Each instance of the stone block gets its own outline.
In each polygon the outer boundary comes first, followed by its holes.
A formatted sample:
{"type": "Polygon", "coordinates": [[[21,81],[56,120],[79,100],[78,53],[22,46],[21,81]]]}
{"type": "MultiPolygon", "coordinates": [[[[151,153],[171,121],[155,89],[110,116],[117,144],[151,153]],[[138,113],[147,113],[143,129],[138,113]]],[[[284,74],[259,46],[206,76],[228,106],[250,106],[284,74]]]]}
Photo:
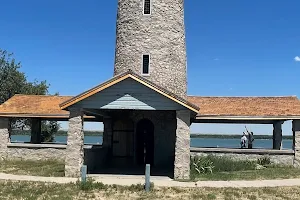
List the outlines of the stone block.
{"type": "Polygon", "coordinates": [[[7,146],[9,142],[9,129],[10,131],[9,119],[5,118],[0,118],[0,160],[6,159],[7,157],[7,146]]]}
{"type": "Polygon", "coordinates": [[[65,163],[65,176],[70,177],[80,177],[80,170],[84,160],[84,152],[83,148],[84,144],[83,121],[83,114],[81,110],[77,109],[71,109],[70,112],[69,124],[68,135],[65,163]]]}
{"type": "Polygon", "coordinates": [[[142,55],[150,54],[150,74],[144,77],[180,96],[186,99],[187,87],[186,45],[185,36],[184,13],[183,1],[165,0],[156,0],[152,2],[152,11],[150,16],[143,15],[143,0],[118,0],[118,6],[117,29],[114,76],[125,72],[129,69],[138,74],[142,74],[142,55]]]}
{"type": "Polygon", "coordinates": [[[296,167],[300,167],[300,150],[299,152],[300,148],[300,120],[293,120],[292,125],[294,140],[295,143],[293,144],[295,145],[294,148],[295,152],[294,161],[294,166],[296,167]]]}
{"type": "Polygon", "coordinates": [[[182,110],[184,111],[178,111],[176,112],[177,122],[176,137],[175,152],[174,173],[174,179],[189,179],[190,177],[190,111],[186,110],[182,110]]]}

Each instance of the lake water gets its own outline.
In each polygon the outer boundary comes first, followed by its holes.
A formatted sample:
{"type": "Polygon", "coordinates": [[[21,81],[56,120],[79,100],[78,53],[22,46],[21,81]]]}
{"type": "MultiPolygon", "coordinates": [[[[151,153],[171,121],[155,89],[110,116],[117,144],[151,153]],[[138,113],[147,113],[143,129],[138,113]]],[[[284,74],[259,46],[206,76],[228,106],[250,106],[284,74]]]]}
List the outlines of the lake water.
{"type": "MultiPolygon", "coordinates": [[[[239,148],[240,146],[240,139],[229,139],[209,138],[191,138],[191,147],[220,147],[235,148],[239,148]]],[[[255,148],[272,148],[274,142],[270,139],[258,139],[254,141],[253,146],[255,148]]],[[[102,136],[85,136],[84,139],[84,143],[87,144],[102,144],[103,140],[102,136]]],[[[30,136],[28,135],[12,135],[11,137],[11,141],[14,142],[30,142],[30,136]]],[[[283,149],[292,149],[292,140],[283,140],[283,149]]],[[[67,137],[65,136],[55,136],[55,142],[58,143],[66,143],[67,141],[67,137]]]]}

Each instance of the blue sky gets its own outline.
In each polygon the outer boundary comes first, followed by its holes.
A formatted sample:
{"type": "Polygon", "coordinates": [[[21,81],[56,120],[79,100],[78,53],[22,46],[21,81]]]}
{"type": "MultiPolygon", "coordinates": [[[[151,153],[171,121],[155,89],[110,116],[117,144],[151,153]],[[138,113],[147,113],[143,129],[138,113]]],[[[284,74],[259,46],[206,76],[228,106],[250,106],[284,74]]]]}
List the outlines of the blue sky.
{"type": "MultiPolygon", "coordinates": [[[[187,44],[188,68],[188,93],[192,95],[213,96],[273,96],[296,95],[300,97],[299,85],[300,61],[300,28],[299,24],[300,14],[300,0],[281,1],[257,0],[248,1],[244,0],[195,0],[185,0],[185,17],[187,44]]],[[[113,73],[117,0],[89,0],[85,1],[79,0],[49,0],[45,1],[35,0],[11,0],[1,2],[0,23],[1,27],[0,36],[0,48],[14,53],[17,60],[22,62],[22,69],[30,79],[46,80],[51,84],[50,93],[58,92],[62,95],[75,95],[92,87],[110,78],[113,73]]],[[[211,125],[192,126],[193,132],[229,132],[240,133],[243,126],[211,125]]],[[[260,133],[272,132],[271,126],[250,126],[254,131],[260,133]]],[[[290,124],[283,126],[286,134],[290,134],[290,124]]],[[[86,127],[95,128],[94,124],[86,127]]]]}

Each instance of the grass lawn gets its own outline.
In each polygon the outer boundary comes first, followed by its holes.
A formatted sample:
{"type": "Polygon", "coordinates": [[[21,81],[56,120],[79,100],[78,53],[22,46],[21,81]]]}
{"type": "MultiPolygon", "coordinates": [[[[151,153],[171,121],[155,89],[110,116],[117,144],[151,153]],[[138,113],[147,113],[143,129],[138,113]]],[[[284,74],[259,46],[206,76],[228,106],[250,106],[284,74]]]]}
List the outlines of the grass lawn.
{"type": "Polygon", "coordinates": [[[300,170],[298,169],[293,168],[275,167],[271,167],[269,168],[257,170],[244,170],[240,171],[222,172],[217,172],[210,174],[211,173],[204,174],[200,174],[194,175],[194,180],[224,180],[224,181],[229,180],[259,180],[278,179],[299,178],[300,178],[300,170]]]}
{"type": "Polygon", "coordinates": [[[6,182],[0,181],[0,199],[17,200],[40,200],[44,199],[51,200],[63,200],[96,199],[107,200],[114,199],[123,200],[162,199],[178,199],[187,200],[192,199],[215,200],[257,200],[261,199],[266,200],[280,200],[284,199],[289,200],[296,200],[300,199],[300,187],[261,188],[228,188],[224,189],[220,188],[154,188],[150,193],[144,193],[142,185],[134,185],[126,187],[113,185],[107,186],[100,183],[91,183],[84,185],[78,184],[54,184],[26,182],[6,182]]]}
{"type": "MultiPolygon", "coordinates": [[[[198,163],[198,168],[202,167],[207,169],[212,166],[212,173],[207,170],[200,173],[196,171],[192,159],[191,170],[191,181],[204,180],[239,180],[272,179],[300,178],[300,170],[292,167],[285,167],[271,164],[267,161],[264,169],[256,169],[257,163],[256,161],[239,161],[213,156],[208,156],[200,159],[198,163]]],[[[11,174],[28,175],[41,176],[52,177],[50,176],[60,177],[64,176],[64,163],[60,161],[49,160],[43,161],[5,160],[0,162],[0,172],[11,174]]]]}
{"type": "Polygon", "coordinates": [[[272,164],[267,157],[261,160],[255,161],[248,161],[234,160],[227,157],[208,156],[206,157],[199,157],[192,159],[191,164],[191,178],[193,181],[204,180],[246,180],[281,179],[296,178],[300,178],[300,169],[295,168],[291,166],[281,166],[272,164]],[[261,169],[256,168],[260,166],[261,169]]]}
{"type": "Polygon", "coordinates": [[[59,177],[64,176],[64,162],[51,160],[39,161],[34,161],[14,160],[2,160],[4,161],[0,161],[0,172],[5,173],[11,174],[26,175],[42,176],[51,177],[59,177]]]}

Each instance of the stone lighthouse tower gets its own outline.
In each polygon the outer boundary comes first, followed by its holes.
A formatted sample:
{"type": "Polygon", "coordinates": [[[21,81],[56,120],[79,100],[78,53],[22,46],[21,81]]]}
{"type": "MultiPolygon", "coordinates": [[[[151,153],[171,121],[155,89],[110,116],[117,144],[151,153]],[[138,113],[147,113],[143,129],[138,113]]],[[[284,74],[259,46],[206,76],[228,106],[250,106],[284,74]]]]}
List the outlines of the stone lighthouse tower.
{"type": "Polygon", "coordinates": [[[187,88],[186,46],[185,41],[184,10],[184,0],[118,0],[117,30],[115,60],[114,76],[127,71],[130,69],[136,73],[181,97],[186,98],[187,88]]]}

